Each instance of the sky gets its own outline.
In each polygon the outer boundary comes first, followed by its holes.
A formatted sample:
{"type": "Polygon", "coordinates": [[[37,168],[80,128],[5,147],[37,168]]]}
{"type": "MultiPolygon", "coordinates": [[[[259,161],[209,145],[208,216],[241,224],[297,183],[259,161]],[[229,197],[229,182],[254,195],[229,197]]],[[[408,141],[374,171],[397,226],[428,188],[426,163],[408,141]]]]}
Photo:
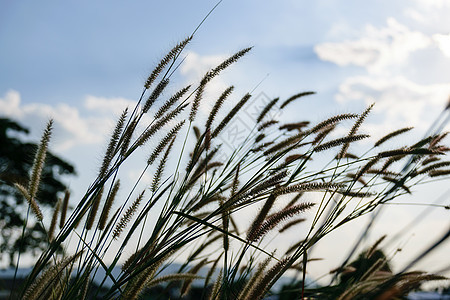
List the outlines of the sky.
{"type": "MultiPolygon", "coordinates": [[[[245,47],[253,46],[253,51],[214,82],[212,93],[233,83],[238,95],[250,92],[270,99],[276,97],[285,98],[302,91],[317,91],[316,95],[295,104],[283,117],[287,120],[309,120],[316,122],[341,112],[360,112],[373,102],[375,106],[364,127],[374,138],[380,137],[392,130],[407,126],[415,126],[414,134],[405,137],[414,138],[422,136],[448,103],[450,92],[450,2],[443,0],[397,0],[361,1],[351,0],[283,1],[244,1],[224,0],[200,27],[185,53],[185,60],[175,75],[174,85],[178,87],[199,79],[203,73],[229,55],[245,47]]],[[[14,1],[0,0],[0,117],[12,118],[31,129],[29,139],[37,141],[48,119],[53,118],[56,124],[50,149],[75,165],[79,176],[66,179],[73,192],[73,198],[80,197],[97,172],[105,148],[104,143],[122,109],[136,103],[148,74],[164,54],[175,44],[191,34],[216,3],[212,1],[47,1],[14,1]]],[[[447,210],[435,209],[395,247],[403,247],[404,251],[395,257],[395,264],[401,268],[450,226],[447,210]]],[[[337,233],[316,250],[316,256],[328,257],[309,272],[316,278],[338,265],[365,220],[337,233]]],[[[403,206],[393,207],[384,214],[380,227],[374,230],[373,239],[406,225],[422,212],[423,208],[403,206]]],[[[448,181],[437,183],[421,189],[408,202],[433,202],[448,190],[448,181]]],[[[445,254],[450,248],[449,242],[419,266],[433,272],[450,264],[445,254]]],[[[132,180],[140,170],[130,169],[128,179],[132,180]]],[[[441,201],[448,204],[448,196],[441,201]]]]}

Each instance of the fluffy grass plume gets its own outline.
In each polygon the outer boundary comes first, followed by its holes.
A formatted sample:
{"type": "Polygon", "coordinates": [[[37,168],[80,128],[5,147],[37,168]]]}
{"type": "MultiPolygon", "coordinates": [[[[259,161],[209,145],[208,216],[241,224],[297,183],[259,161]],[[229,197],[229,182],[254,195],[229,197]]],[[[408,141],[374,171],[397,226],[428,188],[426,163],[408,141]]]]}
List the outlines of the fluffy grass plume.
{"type": "Polygon", "coordinates": [[[27,201],[32,211],[38,220],[41,221],[43,220],[43,215],[39,205],[34,198],[33,199],[29,193],[28,189],[21,185],[22,184],[15,183],[15,187],[22,195],[27,201]]]}
{"type": "Polygon", "coordinates": [[[43,168],[47,152],[48,145],[50,140],[53,125],[53,121],[51,118],[48,122],[42,136],[35,155],[33,164],[31,168],[31,172],[30,179],[28,187],[28,192],[31,199],[35,198],[38,191],[39,184],[41,180],[41,175],[43,168]]]}

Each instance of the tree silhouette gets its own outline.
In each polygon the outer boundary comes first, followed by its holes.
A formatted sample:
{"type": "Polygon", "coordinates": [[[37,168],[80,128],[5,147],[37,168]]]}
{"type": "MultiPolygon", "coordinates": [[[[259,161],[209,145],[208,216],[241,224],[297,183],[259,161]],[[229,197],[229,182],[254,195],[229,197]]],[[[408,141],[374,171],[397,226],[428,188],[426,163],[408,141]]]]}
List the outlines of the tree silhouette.
{"type": "MultiPolygon", "coordinates": [[[[14,265],[16,254],[26,252],[35,255],[48,246],[46,232],[40,223],[34,222],[29,218],[24,232],[22,232],[27,216],[28,204],[20,193],[14,188],[14,183],[19,183],[25,186],[28,184],[28,180],[37,144],[24,142],[19,138],[21,134],[28,134],[30,130],[11,120],[0,117],[0,229],[1,233],[0,242],[0,257],[3,262],[6,254],[10,265],[14,265]]],[[[49,152],[42,173],[42,178],[37,197],[40,207],[53,207],[62,193],[67,189],[60,177],[66,175],[75,175],[75,168],[70,164],[49,152]]]]}

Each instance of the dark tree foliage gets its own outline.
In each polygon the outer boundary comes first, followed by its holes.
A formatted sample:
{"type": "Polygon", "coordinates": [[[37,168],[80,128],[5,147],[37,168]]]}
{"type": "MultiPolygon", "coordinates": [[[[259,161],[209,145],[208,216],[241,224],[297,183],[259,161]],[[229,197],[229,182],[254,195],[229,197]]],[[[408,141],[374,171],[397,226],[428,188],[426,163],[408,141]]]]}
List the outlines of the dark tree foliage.
{"type": "MultiPolygon", "coordinates": [[[[22,236],[23,225],[27,217],[28,204],[21,194],[14,188],[14,183],[20,183],[27,187],[29,175],[37,147],[35,143],[27,143],[20,140],[20,134],[28,134],[29,130],[15,122],[4,118],[0,118],[0,229],[1,233],[0,242],[0,260],[9,259],[9,264],[14,265],[14,258],[18,251],[22,253],[26,252],[36,255],[43,249],[48,247],[45,231],[41,224],[35,221],[31,214],[28,220],[26,230],[22,236]]],[[[41,208],[53,207],[67,187],[59,179],[64,175],[75,175],[74,166],[49,152],[42,172],[41,182],[37,196],[37,200],[41,208]]]]}
{"type": "MultiPolygon", "coordinates": [[[[393,273],[385,255],[381,249],[375,249],[369,256],[367,250],[360,253],[356,259],[350,263],[344,268],[339,270],[335,270],[339,275],[339,279],[337,284],[315,288],[307,288],[304,292],[304,297],[320,297],[317,299],[332,300],[336,299],[354,284],[357,284],[368,270],[374,266],[377,262],[381,260],[385,262],[381,267],[377,269],[380,272],[393,273]]],[[[299,295],[301,295],[302,286],[302,282],[298,281],[291,284],[283,286],[279,296],[279,300],[290,300],[299,299],[299,295]]],[[[403,298],[395,298],[398,299],[405,299],[403,298]]]]}

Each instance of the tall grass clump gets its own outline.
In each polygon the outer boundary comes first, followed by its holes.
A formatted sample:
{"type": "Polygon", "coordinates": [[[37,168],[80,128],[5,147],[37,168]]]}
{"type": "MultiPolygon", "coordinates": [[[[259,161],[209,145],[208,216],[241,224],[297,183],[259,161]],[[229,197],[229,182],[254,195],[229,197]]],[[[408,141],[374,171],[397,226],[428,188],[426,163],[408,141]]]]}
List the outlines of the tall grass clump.
{"type": "MultiPolygon", "coordinates": [[[[448,175],[448,162],[443,159],[448,149],[443,143],[445,135],[439,131],[396,149],[382,148],[386,141],[395,138],[411,128],[396,130],[374,143],[361,128],[373,105],[361,112],[336,115],[316,124],[303,119],[290,124],[269,118],[269,112],[282,109],[304,97],[313,97],[314,92],[301,92],[287,99],[273,99],[262,109],[247,137],[231,151],[224,152],[220,138],[252,98],[252,94],[235,95],[232,85],[219,94],[208,116],[202,116],[199,108],[213,79],[250,52],[251,47],[239,51],[205,74],[199,82],[183,88],[170,96],[166,96],[172,74],[179,64],[180,56],[191,40],[191,35],[169,51],[148,77],[136,107],[124,109],[112,133],[96,177],[80,199],[70,199],[74,209],[68,210],[69,193],[55,208],[55,217],[47,219],[39,210],[39,201],[35,196],[51,130],[51,122],[44,133],[31,174],[29,187],[17,186],[27,200],[34,215],[48,232],[48,247],[39,257],[19,293],[23,299],[137,299],[149,288],[156,285],[178,286],[180,295],[188,295],[193,280],[202,280],[205,286],[204,299],[260,299],[269,293],[271,288],[288,270],[298,268],[303,279],[311,261],[308,254],[321,240],[349,222],[373,212],[398,197],[411,192],[416,185],[448,175]],[[142,163],[142,174],[133,186],[120,185],[123,166],[140,148],[150,155],[142,163]],[[271,241],[293,228],[299,228],[299,233],[288,249],[273,249],[271,241]],[[175,274],[163,275],[161,271],[180,257],[186,260],[175,274]],[[231,109],[225,109],[223,103],[238,100],[231,109]],[[201,268],[210,269],[206,278],[198,275],[201,268]],[[142,179],[145,174],[153,177],[146,187],[142,179]],[[359,156],[350,151],[367,147],[359,156]],[[121,274],[113,274],[113,268],[121,266],[121,274]],[[343,136],[339,133],[344,126],[350,127],[343,136]],[[56,227],[57,214],[60,214],[60,227],[56,227]],[[218,156],[221,152],[227,155],[225,161],[218,156]],[[99,273],[105,274],[98,284],[99,273]],[[64,254],[57,252],[62,246],[64,254]]],[[[438,276],[408,271],[377,278],[382,265],[380,261],[358,282],[341,291],[340,299],[349,299],[356,294],[379,299],[399,284],[405,288],[424,281],[442,279],[438,276]]],[[[307,287],[303,286],[297,297],[305,295],[307,287]]]]}

